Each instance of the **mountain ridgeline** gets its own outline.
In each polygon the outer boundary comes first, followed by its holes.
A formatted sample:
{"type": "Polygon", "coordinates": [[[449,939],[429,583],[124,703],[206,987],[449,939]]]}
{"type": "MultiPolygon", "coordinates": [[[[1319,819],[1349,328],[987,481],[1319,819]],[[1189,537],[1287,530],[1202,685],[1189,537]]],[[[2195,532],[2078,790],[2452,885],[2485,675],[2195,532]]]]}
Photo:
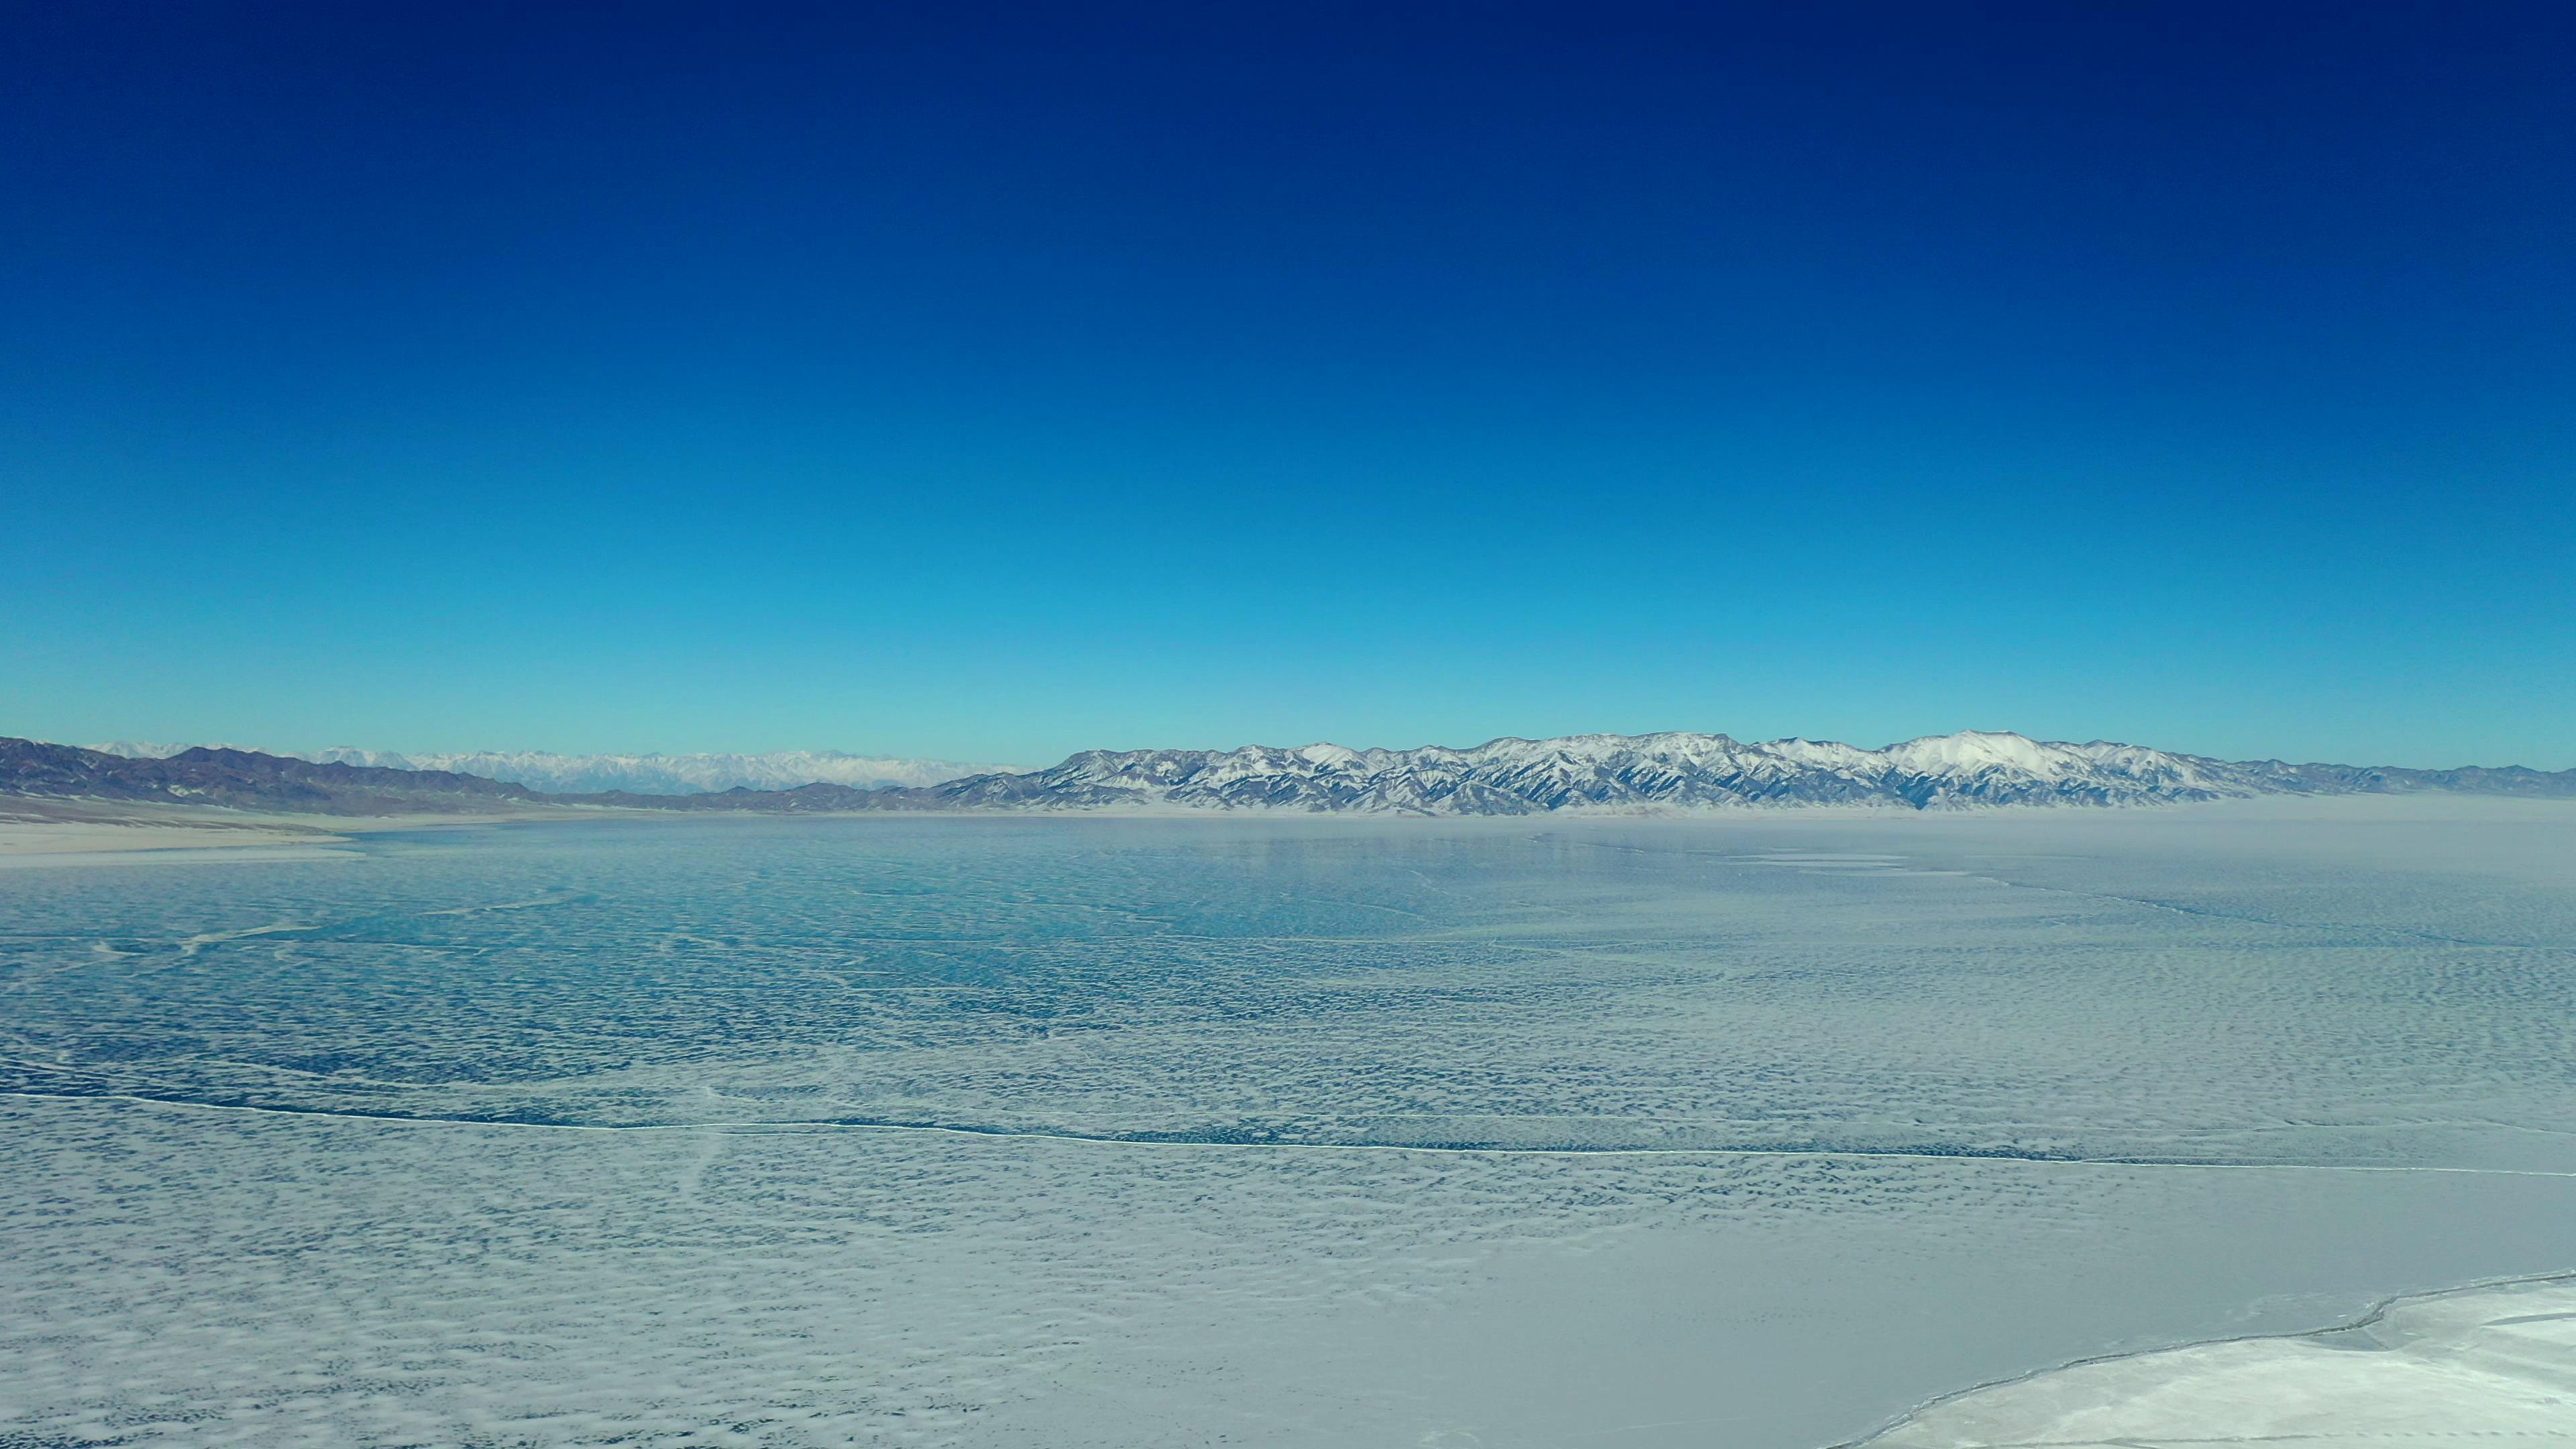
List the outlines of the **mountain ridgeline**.
{"type": "Polygon", "coordinates": [[[2016,734],[1969,731],[1871,749],[1795,739],[1750,744],[1713,734],[1589,735],[1542,740],[1502,739],[1467,749],[1355,750],[1327,744],[1294,749],[1084,751],[1045,771],[982,773],[920,787],[862,788],[826,780],[779,789],[738,788],[690,794],[550,793],[466,773],[325,762],[225,748],[196,748],[152,759],[22,740],[0,740],[0,795],[161,803],[341,815],[508,812],[543,806],[766,813],[1000,810],[1248,810],[1450,816],[1525,815],[1567,810],[1660,811],[1831,805],[1916,810],[2039,805],[2146,805],[2260,796],[2439,792],[2576,799],[2576,770],[2551,773],[2517,767],[2434,770],[2218,760],[2114,743],[2037,742],[2016,734]]]}
{"type": "MultiPolygon", "coordinates": [[[[759,790],[787,789],[811,783],[830,783],[867,789],[932,785],[974,774],[998,772],[1012,767],[938,760],[865,756],[835,751],[782,751],[759,754],[621,754],[571,755],[540,751],[485,751],[427,754],[335,747],[313,752],[274,752],[280,757],[312,762],[473,775],[553,794],[594,794],[620,791],[654,795],[685,795],[740,788],[759,790]]],[[[119,741],[88,747],[111,754],[158,759],[185,753],[190,745],[119,741]]],[[[209,744],[211,749],[242,748],[209,744]]]]}
{"type": "Polygon", "coordinates": [[[231,748],[191,748],[163,758],[142,758],[71,746],[0,737],[0,797],[210,806],[237,810],[353,816],[511,811],[549,799],[523,786],[449,771],[421,771],[324,763],[231,748]]]}

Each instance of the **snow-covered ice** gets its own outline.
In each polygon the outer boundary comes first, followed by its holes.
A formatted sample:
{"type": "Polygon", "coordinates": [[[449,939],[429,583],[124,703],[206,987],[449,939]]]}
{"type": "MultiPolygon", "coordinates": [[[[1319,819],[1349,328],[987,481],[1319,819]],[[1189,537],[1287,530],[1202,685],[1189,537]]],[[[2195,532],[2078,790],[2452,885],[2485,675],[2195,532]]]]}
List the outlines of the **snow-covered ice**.
{"type": "Polygon", "coordinates": [[[2548,802],[2320,800],[2121,813],[1573,822],[997,819],[610,822],[366,837],[308,859],[12,870],[0,879],[0,1444],[1818,1445],[1933,1431],[1980,1396],[1909,1410],[1980,1382],[2081,1385],[2077,1360],[2345,1324],[2388,1295],[2576,1267],[2576,810],[2548,802]]]}
{"type": "Polygon", "coordinates": [[[2576,1443],[2576,1278],[2554,1277],[2401,1298],[2349,1326],[2307,1334],[2248,1337],[2078,1365],[1957,1397],[1927,1409],[1873,1442],[1885,1449],[2018,1449],[2022,1446],[2295,1444],[2323,1449],[2364,1449],[2397,1440],[2501,1439],[2523,1444],[2576,1443]]]}

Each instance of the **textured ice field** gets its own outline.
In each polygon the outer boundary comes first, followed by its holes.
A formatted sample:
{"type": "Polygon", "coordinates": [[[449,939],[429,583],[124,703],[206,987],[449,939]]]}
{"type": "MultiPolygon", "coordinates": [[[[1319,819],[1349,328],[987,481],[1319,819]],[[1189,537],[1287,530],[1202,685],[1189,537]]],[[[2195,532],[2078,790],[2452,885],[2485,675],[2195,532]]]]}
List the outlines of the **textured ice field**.
{"type": "Polygon", "coordinates": [[[373,839],[311,859],[114,863],[0,871],[0,1447],[147,1444],[1823,1445],[1868,1435],[1936,1396],[2101,1354],[2334,1325],[2390,1294],[2576,1267],[2576,808],[2435,799],[1919,818],[1750,815],[1705,821],[876,820],[610,822],[373,839]]]}

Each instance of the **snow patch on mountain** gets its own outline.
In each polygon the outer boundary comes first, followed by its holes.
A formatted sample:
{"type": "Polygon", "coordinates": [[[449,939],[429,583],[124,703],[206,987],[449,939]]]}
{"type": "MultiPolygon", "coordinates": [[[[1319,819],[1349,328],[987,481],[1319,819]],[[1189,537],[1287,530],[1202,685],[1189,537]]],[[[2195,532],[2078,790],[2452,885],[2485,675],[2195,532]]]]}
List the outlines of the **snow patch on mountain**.
{"type": "Polygon", "coordinates": [[[933,793],[960,806],[1257,808],[1453,815],[1822,804],[1928,809],[2010,804],[2126,805],[2316,791],[2330,786],[2273,770],[2107,742],[2041,742],[2010,732],[1967,731],[1906,741],[1875,750],[1802,738],[1750,744],[1717,734],[1585,735],[1542,740],[1504,738],[1466,749],[1357,750],[1325,743],[1290,749],[1255,746],[1225,751],[1085,751],[1047,771],[956,780],[933,793]]]}

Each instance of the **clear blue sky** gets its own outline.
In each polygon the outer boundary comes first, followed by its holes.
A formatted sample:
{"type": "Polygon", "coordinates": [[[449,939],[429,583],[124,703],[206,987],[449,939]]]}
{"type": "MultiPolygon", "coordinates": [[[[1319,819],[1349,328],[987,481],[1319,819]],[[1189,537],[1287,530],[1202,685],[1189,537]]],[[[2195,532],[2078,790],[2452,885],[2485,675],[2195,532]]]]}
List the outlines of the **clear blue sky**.
{"type": "Polygon", "coordinates": [[[9,3],[0,80],[0,733],[416,748],[853,749],[1034,763],[1089,745],[1389,744],[1666,727],[1882,741],[1963,727],[2362,763],[2576,762],[2576,6],[2295,5],[651,7],[9,3]]]}

